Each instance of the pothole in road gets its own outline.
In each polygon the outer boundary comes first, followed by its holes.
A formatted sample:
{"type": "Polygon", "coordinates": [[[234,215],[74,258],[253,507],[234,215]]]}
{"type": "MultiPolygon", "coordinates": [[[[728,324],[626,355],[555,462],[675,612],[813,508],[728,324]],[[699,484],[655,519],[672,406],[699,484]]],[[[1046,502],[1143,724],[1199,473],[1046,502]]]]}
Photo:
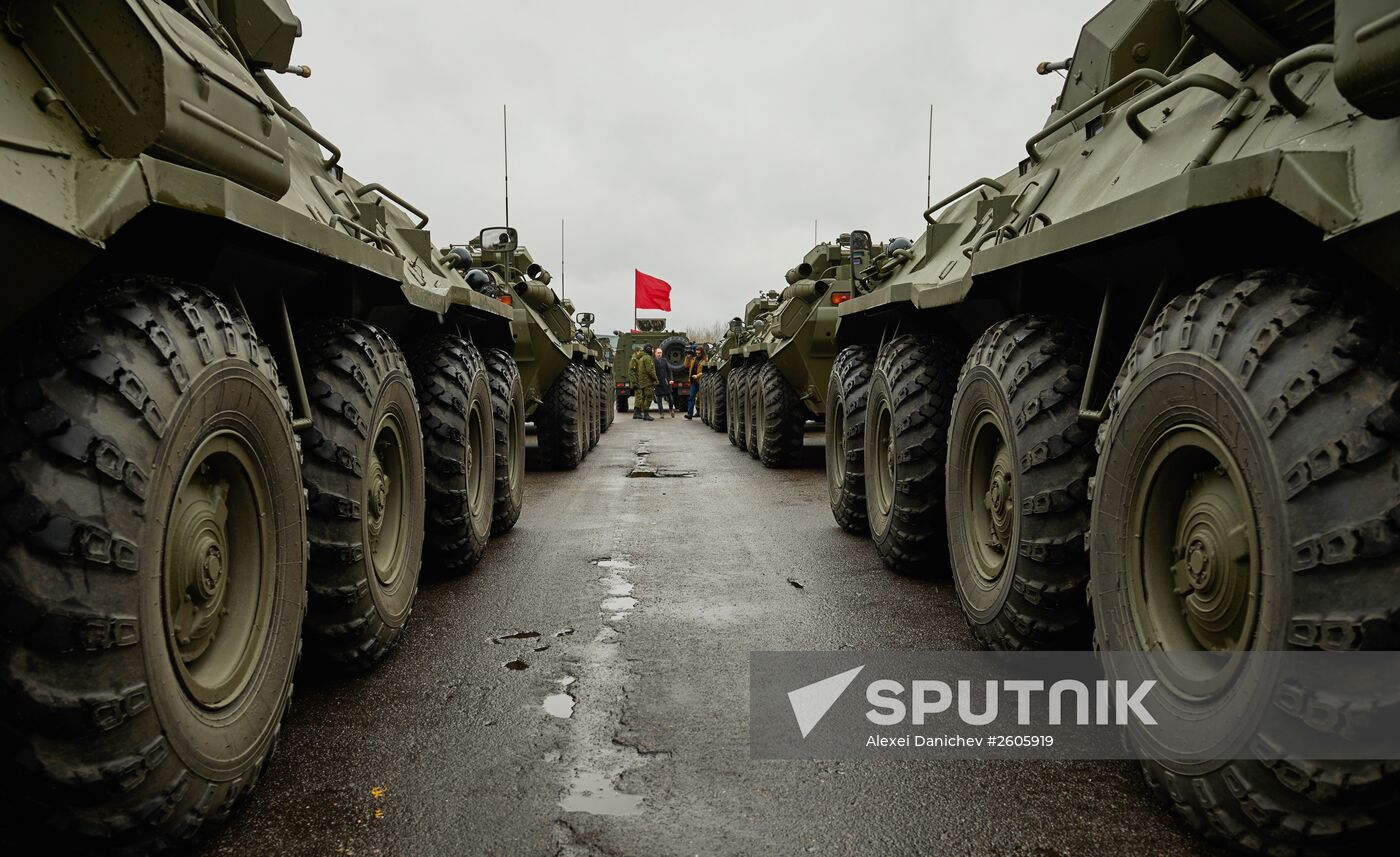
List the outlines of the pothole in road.
{"type": "Polygon", "coordinates": [[[634,816],[642,813],[643,796],[627,794],[618,790],[613,786],[611,777],[592,770],[580,770],[575,772],[567,793],[561,800],[559,805],[565,812],[579,812],[597,815],[622,816],[634,816]]]}
{"type": "Polygon", "coordinates": [[[567,719],[572,716],[576,702],[575,697],[567,690],[577,680],[572,676],[566,676],[556,681],[562,687],[561,691],[546,696],[543,701],[543,706],[547,713],[557,718],[567,719]]]}
{"type": "Polygon", "coordinates": [[[625,618],[629,612],[637,606],[639,600],[631,595],[635,586],[620,574],[615,573],[599,578],[599,582],[606,587],[606,596],[600,604],[600,610],[607,614],[610,620],[619,620],[625,618]]]}
{"type": "Polygon", "coordinates": [[[591,564],[602,568],[618,570],[630,570],[635,567],[627,560],[619,558],[605,557],[591,560],[591,564]]]}
{"type": "Polygon", "coordinates": [[[530,664],[520,659],[514,659],[503,664],[504,667],[513,671],[519,671],[528,669],[530,664]]]}
{"type": "Polygon", "coordinates": [[[648,445],[649,441],[644,440],[639,443],[635,451],[635,460],[632,469],[626,474],[626,478],[689,478],[698,475],[696,470],[672,468],[655,466],[649,463],[650,450],[648,445]]]}
{"type": "Polygon", "coordinates": [[[614,574],[599,578],[599,582],[608,587],[608,595],[612,597],[621,597],[630,596],[634,588],[634,585],[618,574],[614,574]]]}
{"type": "Polygon", "coordinates": [[[610,614],[610,618],[615,620],[625,618],[630,611],[635,608],[638,602],[636,598],[628,597],[610,597],[601,602],[601,609],[610,614]]]}
{"type": "Polygon", "coordinates": [[[697,476],[697,471],[669,468],[658,468],[643,463],[639,460],[638,464],[626,474],[628,478],[691,478],[697,476]]]}
{"type": "Polygon", "coordinates": [[[526,631],[519,631],[508,634],[490,638],[490,642],[494,644],[501,644],[507,641],[516,640],[523,640],[539,638],[542,634],[538,631],[528,630],[526,631]]]}

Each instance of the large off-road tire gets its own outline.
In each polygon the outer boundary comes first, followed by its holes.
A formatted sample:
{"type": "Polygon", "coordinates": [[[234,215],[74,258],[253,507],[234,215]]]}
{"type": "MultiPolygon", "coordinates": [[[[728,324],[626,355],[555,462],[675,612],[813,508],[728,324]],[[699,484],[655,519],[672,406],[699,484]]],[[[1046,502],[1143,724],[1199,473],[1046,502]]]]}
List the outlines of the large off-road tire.
{"type": "Polygon", "coordinates": [[[602,398],[603,406],[606,410],[606,426],[611,427],[615,421],[616,411],[608,405],[612,398],[614,389],[610,374],[607,371],[603,371],[601,380],[602,398]]]}
{"type": "Polygon", "coordinates": [[[1076,323],[1052,317],[1020,316],[993,325],[972,347],[959,377],[948,440],[946,510],[950,560],[961,607],[975,637],[993,649],[1073,649],[1088,646],[1090,634],[1085,591],[1090,568],[1084,542],[1088,521],[1087,485],[1094,465],[1093,432],[1079,425],[1078,410],[1092,341],[1076,323]]]}
{"type": "Polygon", "coordinates": [[[493,502],[491,517],[491,535],[502,535],[514,528],[523,508],[526,436],[524,391],[517,365],[509,352],[495,347],[483,353],[487,379],[490,390],[495,452],[493,502]]]}
{"type": "Polygon", "coordinates": [[[581,397],[580,405],[582,412],[581,416],[584,432],[584,458],[596,445],[597,441],[601,434],[601,424],[598,416],[599,406],[596,387],[591,371],[588,367],[579,365],[579,386],[581,397]]]}
{"type": "Polygon", "coordinates": [[[757,377],[756,396],[761,408],[758,415],[756,435],[759,459],[766,468],[786,468],[798,463],[802,454],[808,410],[795,390],[774,364],[764,363],[757,377]]]}
{"type": "Polygon", "coordinates": [[[763,366],[755,365],[746,368],[743,384],[743,397],[745,413],[745,448],[751,458],[759,459],[759,424],[762,418],[762,405],[760,395],[760,374],[763,366]]]}
{"type": "MultiPolygon", "coordinates": [[[[1340,288],[1312,277],[1275,270],[1217,277],[1171,302],[1133,347],[1115,386],[1112,415],[1099,434],[1100,455],[1093,493],[1091,594],[1099,646],[1115,650],[1249,651],[1395,649],[1400,602],[1394,574],[1400,545],[1400,450],[1400,403],[1392,312],[1355,302],[1340,288]]],[[[1377,853],[1395,838],[1400,806],[1400,765],[1389,761],[1259,761],[1246,756],[1210,764],[1157,760],[1143,764],[1150,784],[1187,822],[1214,840],[1269,854],[1377,853]]],[[[1328,739],[1326,714],[1348,723],[1331,697],[1300,706],[1280,705],[1270,693],[1256,693],[1235,720],[1263,746],[1274,744],[1286,752],[1300,733],[1314,745],[1328,739]]],[[[1187,700],[1164,685],[1174,704],[1189,713],[1221,702],[1213,692],[1187,700]]],[[[1353,699],[1344,704],[1368,717],[1381,699],[1353,699]]],[[[1251,659],[1235,681],[1246,685],[1262,667],[1251,659]]]]}
{"type": "Polygon", "coordinates": [[[729,422],[729,441],[740,450],[746,450],[746,437],[744,423],[744,408],[743,385],[745,373],[745,367],[735,367],[728,373],[727,384],[727,397],[729,414],[731,418],[729,422]]]}
{"type": "Polygon", "coordinates": [[[0,404],[0,748],[7,816],[25,819],[29,852],[175,852],[204,839],[253,787],[273,749],[290,700],[306,600],[306,512],[288,400],[270,354],[238,311],[200,288],[132,275],[68,297],[66,312],[33,316],[7,335],[7,380],[0,404]]]}
{"type": "Polygon", "coordinates": [[[415,382],[423,435],[427,510],[424,540],[424,559],[433,571],[457,573],[473,568],[484,554],[492,529],[498,459],[495,447],[497,440],[492,394],[485,362],[476,346],[452,334],[431,338],[415,349],[409,360],[415,382]]]}
{"type": "Polygon", "coordinates": [[[411,613],[422,564],[425,515],[425,454],[415,388],[407,359],[389,336],[375,326],[356,320],[332,319],[300,332],[298,339],[315,425],[304,433],[303,477],[307,490],[310,543],[309,604],[306,627],[308,655],[346,670],[366,670],[384,657],[400,637],[411,613]]]}
{"type": "Polygon", "coordinates": [[[674,375],[678,377],[684,373],[685,369],[684,363],[686,352],[687,341],[685,337],[679,336],[671,336],[663,340],[659,345],[664,359],[674,375]]]}
{"type": "Polygon", "coordinates": [[[603,384],[603,376],[596,366],[592,372],[592,379],[594,379],[594,413],[598,414],[598,440],[602,440],[603,435],[608,429],[608,414],[612,413],[612,409],[609,405],[608,390],[603,384]]]}
{"type": "Polygon", "coordinates": [[[607,410],[607,400],[603,393],[596,368],[589,368],[586,380],[590,392],[591,408],[591,420],[593,427],[593,435],[590,448],[595,447],[603,434],[607,410]]]}
{"type": "Polygon", "coordinates": [[[725,378],[720,375],[716,374],[711,376],[711,416],[710,427],[717,432],[725,432],[729,430],[730,415],[728,398],[726,389],[725,378]]]}
{"type": "Polygon", "coordinates": [[[534,415],[540,462],[546,469],[575,469],[587,453],[585,395],[583,388],[582,367],[571,362],[549,388],[534,415]]]}
{"type": "Polygon", "coordinates": [[[610,395],[605,373],[596,367],[593,371],[595,387],[597,392],[596,400],[600,429],[600,433],[606,433],[613,422],[613,410],[609,405],[610,395]]]}
{"type": "Polygon", "coordinates": [[[943,567],[946,545],[944,504],[947,431],[960,357],[947,340],[930,336],[905,334],[888,341],[877,354],[867,406],[864,455],[867,513],[871,537],[884,564],[900,573],[929,574],[943,567]]]}
{"type": "Polygon", "coordinates": [[[828,385],[825,426],[825,454],[829,504],[836,522],[846,531],[860,535],[868,534],[869,528],[866,506],[865,481],[865,419],[875,359],[875,349],[868,345],[852,345],[840,350],[834,362],[828,385]]]}

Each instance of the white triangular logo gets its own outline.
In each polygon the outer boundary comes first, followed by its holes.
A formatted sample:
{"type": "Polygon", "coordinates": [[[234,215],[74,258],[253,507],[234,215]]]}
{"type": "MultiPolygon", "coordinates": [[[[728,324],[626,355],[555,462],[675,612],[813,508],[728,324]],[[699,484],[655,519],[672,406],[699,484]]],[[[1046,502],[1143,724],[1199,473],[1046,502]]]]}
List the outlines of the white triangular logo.
{"type": "Polygon", "coordinates": [[[802,736],[804,740],[818,724],[855,678],[866,667],[862,666],[850,670],[802,687],[788,693],[788,697],[802,736]]]}

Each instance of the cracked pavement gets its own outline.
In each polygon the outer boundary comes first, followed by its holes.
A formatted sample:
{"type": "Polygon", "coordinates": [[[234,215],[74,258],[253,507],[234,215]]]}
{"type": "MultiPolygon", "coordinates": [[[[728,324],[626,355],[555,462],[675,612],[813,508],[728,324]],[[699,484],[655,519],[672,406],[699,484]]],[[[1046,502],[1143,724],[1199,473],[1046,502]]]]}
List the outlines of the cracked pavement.
{"type": "Polygon", "coordinates": [[[577,472],[529,472],[524,513],[513,533],[493,540],[482,566],[458,578],[435,578],[427,568],[408,632],[392,655],[370,675],[336,680],[302,673],[279,749],[252,797],[204,853],[211,855],[581,855],[902,854],[1079,855],[1211,853],[1155,801],[1134,762],[785,762],[748,758],[748,654],[755,650],[974,649],[949,581],[902,578],[883,569],[869,541],[841,533],[827,509],[820,434],[809,434],[805,467],[769,472],[696,419],[640,422],[621,415],[577,472]]]}

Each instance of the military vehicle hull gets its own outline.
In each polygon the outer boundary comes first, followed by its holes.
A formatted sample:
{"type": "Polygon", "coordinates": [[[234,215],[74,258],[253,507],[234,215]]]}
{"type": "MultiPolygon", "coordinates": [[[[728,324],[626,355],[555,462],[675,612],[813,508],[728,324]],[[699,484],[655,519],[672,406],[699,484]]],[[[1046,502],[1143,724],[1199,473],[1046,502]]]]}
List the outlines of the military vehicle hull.
{"type": "MultiPolygon", "coordinates": [[[[886,564],[905,571],[935,573],[949,557],[962,608],[975,635],[991,647],[1236,651],[1393,648],[1396,638],[1367,617],[1396,615],[1400,595],[1393,577],[1396,537],[1395,329],[1396,289],[1400,284],[1400,151],[1396,148],[1400,59],[1392,4],[1115,0],[1083,29],[1056,112],[1026,143],[1027,159],[1002,176],[975,180],[926,211],[924,233],[908,251],[878,255],[840,316],[838,356],[827,401],[831,510],[844,528],[870,532],[886,564]]],[[[1202,832],[1251,851],[1353,847],[1393,825],[1394,776],[1369,763],[1313,762],[1268,767],[1257,761],[1186,767],[1163,759],[1145,764],[1149,780],[1202,832]],[[1373,790],[1316,791],[1319,782],[1347,782],[1374,768],[1373,790]]],[[[1286,740],[1288,718],[1268,716],[1257,725],[1267,740],[1286,740]]]]}
{"type": "MultiPolygon", "coordinates": [[[[603,411],[605,375],[603,349],[586,326],[576,325],[573,302],[562,298],[550,287],[551,275],[540,266],[526,248],[518,246],[515,232],[504,226],[486,229],[464,249],[471,255],[475,269],[468,274],[513,306],[511,332],[514,343],[513,353],[524,392],[523,421],[535,423],[539,453],[537,461],[546,469],[574,469],[596,444],[608,423],[603,411]],[[508,239],[501,243],[485,243],[498,237],[508,239]]],[[[580,313],[578,317],[591,323],[592,314],[580,313]]]]}
{"type": "Polygon", "coordinates": [[[853,264],[862,266],[870,258],[867,234],[858,232],[854,247],[850,235],[843,235],[837,242],[817,244],[787,276],[788,286],[775,299],[768,297],[759,313],[752,304],[748,310],[756,327],[749,339],[733,348],[731,360],[747,370],[741,377],[748,390],[739,397],[749,404],[739,410],[746,417],[752,412],[751,439],[745,442],[746,449],[767,467],[787,467],[800,461],[808,421],[825,419],[829,377],[837,349],[838,308],[853,295],[853,264]]]}
{"type": "Polygon", "coordinates": [[[368,669],[390,650],[409,618],[422,563],[461,570],[482,557],[495,515],[493,414],[521,390],[513,370],[509,307],[469,287],[452,257],[433,248],[425,215],[389,188],[345,174],[340,151],[287,102],[270,80],[271,70],[305,73],[289,59],[300,24],[280,0],[222,0],[186,10],[155,0],[89,3],[16,0],[0,3],[7,39],[0,43],[0,236],[11,273],[0,312],[10,370],[3,398],[5,540],[0,545],[0,618],[7,791],[66,848],[161,851],[203,838],[249,789],[273,749],[300,653],[327,669],[368,669]]]}

